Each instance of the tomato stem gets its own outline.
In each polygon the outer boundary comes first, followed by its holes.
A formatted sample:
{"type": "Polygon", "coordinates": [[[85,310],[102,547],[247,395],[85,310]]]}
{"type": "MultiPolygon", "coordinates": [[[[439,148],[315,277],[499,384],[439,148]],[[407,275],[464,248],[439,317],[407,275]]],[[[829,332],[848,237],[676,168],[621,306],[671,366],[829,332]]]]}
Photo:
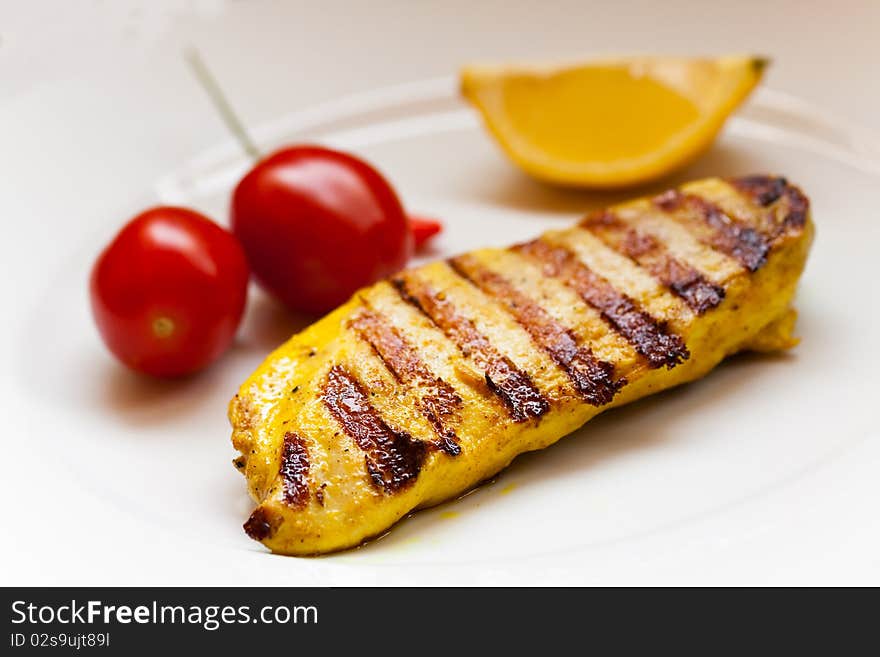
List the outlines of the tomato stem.
{"type": "Polygon", "coordinates": [[[195,47],[190,47],[185,52],[185,58],[196,78],[206,93],[225,124],[247,155],[255,161],[261,159],[261,153],[250,136],[239,117],[228,100],[218,82],[195,47]]]}
{"type": "Polygon", "coordinates": [[[409,215],[409,221],[410,229],[413,235],[415,246],[417,250],[421,248],[434,236],[441,232],[443,228],[442,223],[435,219],[413,215],[409,215]]]}

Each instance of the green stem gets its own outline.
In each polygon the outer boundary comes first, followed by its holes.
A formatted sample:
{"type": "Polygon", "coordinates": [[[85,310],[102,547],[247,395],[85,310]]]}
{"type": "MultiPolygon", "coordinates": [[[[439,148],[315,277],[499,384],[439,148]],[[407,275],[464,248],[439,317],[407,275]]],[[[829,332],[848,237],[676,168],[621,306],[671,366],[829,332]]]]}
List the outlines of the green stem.
{"type": "Polygon", "coordinates": [[[194,75],[208,96],[227,127],[236,139],[246,154],[254,160],[259,160],[261,156],[260,152],[226,97],[216,79],[207,66],[196,48],[191,47],[186,50],[184,55],[187,62],[194,75]]]}

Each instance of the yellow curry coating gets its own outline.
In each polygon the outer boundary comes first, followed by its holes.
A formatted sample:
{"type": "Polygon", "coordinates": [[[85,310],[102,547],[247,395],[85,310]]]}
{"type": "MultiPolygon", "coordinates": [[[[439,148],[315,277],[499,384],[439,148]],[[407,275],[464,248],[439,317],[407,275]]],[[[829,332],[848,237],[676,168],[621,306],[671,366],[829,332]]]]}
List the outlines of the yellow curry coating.
{"type": "Polygon", "coordinates": [[[813,238],[807,197],[781,177],[753,176],[731,180],[707,179],[591,214],[577,225],[507,249],[484,249],[409,270],[356,293],[350,301],[281,345],[244,383],[230,405],[236,466],[246,475],[250,494],[259,505],[244,526],[248,534],[279,554],[312,555],[351,547],[381,533],[410,512],[458,496],[506,467],[519,454],[549,446],[604,410],[701,377],[728,355],[747,349],[770,351],[794,345],[791,302],[813,238]]]}

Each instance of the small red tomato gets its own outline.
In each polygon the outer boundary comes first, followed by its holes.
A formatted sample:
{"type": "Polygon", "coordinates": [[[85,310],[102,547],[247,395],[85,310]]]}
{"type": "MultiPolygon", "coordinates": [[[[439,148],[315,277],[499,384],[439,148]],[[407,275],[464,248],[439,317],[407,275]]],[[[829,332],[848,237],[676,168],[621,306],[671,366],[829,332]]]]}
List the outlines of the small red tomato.
{"type": "Polygon", "coordinates": [[[387,276],[404,267],[412,252],[412,237],[404,211],[394,191],[381,174],[368,164],[352,155],[316,146],[298,146],[281,150],[260,161],[239,183],[233,194],[231,212],[232,229],[243,245],[256,280],[272,294],[292,309],[312,313],[322,313],[345,301],[358,289],[387,276]]]}
{"type": "Polygon", "coordinates": [[[416,250],[422,247],[434,236],[440,233],[444,226],[437,220],[430,218],[410,215],[409,220],[416,250]]]}
{"type": "Polygon", "coordinates": [[[93,315],[105,344],[118,359],[131,368],[155,376],[170,377],[188,374],[204,368],[224,352],[233,340],[245,306],[249,273],[245,254],[233,235],[199,213],[177,207],[155,207],[137,216],[124,227],[98,258],[91,273],[90,292],[93,315]]]}

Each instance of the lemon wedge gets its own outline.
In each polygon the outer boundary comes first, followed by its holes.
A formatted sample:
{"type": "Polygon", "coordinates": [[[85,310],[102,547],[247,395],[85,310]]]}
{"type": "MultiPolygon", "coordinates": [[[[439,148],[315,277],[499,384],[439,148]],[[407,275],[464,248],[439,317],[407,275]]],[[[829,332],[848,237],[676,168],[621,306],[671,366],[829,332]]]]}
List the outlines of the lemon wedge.
{"type": "Polygon", "coordinates": [[[461,93],[480,110],[488,128],[511,159],[533,177],[553,183],[586,188],[619,188],[651,181],[685,166],[709,147],[728,117],[760,80],[768,60],[752,56],[732,56],[713,59],[656,57],[638,57],[552,68],[470,66],[461,71],[461,93]]]}

